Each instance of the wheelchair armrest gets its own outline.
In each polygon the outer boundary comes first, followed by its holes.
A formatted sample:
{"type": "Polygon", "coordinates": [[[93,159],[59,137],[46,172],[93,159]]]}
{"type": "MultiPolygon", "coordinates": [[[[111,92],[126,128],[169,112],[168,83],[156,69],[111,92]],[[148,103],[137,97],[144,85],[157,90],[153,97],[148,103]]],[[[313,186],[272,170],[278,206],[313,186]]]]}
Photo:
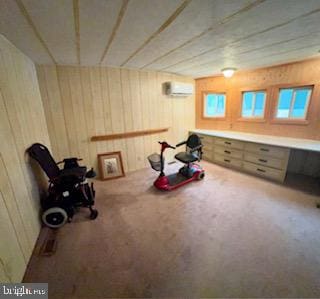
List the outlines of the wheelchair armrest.
{"type": "Polygon", "coordinates": [[[86,177],[87,178],[94,178],[96,175],[96,173],[92,167],[88,172],[87,170],[86,177]]]}

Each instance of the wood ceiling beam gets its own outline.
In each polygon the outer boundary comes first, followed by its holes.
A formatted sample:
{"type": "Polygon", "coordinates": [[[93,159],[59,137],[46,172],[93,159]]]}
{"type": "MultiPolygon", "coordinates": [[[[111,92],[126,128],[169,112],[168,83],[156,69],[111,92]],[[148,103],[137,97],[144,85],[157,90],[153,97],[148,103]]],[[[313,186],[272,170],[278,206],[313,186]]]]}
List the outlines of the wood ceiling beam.
{"type": "Polygon", "coordinates": [[[79,0],[73,0],[73,6],[74,22],[75,32],[76,44],[76,48],[77,62],[79,66],[81,64],[80,53],[80,30],[79,11],[79,0]]]}
{"type": "Polygon", "coordinates": [[[153,33],[141,46],[137,49],[120,65],[121,67],[128,63],[134,56],[138,53],[148,44],[162,32],[176,19],[185,8],[192,0],[185,0],[174,12],[158,29],[158,30],[153,33]]]}
{"type": "MultiPolygon", "coordinates": [[[[273,57],[284,54],[301,50],[307,49],[311,47],[320,47],[320,42],[317,42],[309,45],[291,49],[289,49],[275,53],[271,54],[264,55],[259,57],[246,59],[241,61],[240,63],[253,62],[251,61],[263,60],[268,58],[273,57]]],[[[203,67],[200,71],[201,72],[199,73],[208,71],[213,68],[212,66],[208,65],[207,67],[203,67]]],[[[299,61],[302,61],[312,59],[319,59],[319,57],[310,57],[312,58],[303,59],[299,59],[293,62],[299,61]]],[[[258,67],[258,69],[261,68],[266,68],[264,67],[258,67]]],[[[280,62],[281,64],[279,65],[282,65],[282,63],[280,62]]],[[[272,66],[271,64],[270,68],[272,66]]],[[[283,63],[286,64],[288,63],[283,63]]],[[[277,65],[276,63],[275,66],[277,65]]]]}
{"type": "Polygon", "coordinates": [[[261,31],[253,33],[247,36],[238,39],[228,44],[214,48],[209,49],[196,55],[186,59],[180,61],[164,68],[160,70],[162,71],[167,70],[172,67],[178,65],[178,64],[193,60],[193,59],[198,58],[212,51],[223,48],[228,46],[232,46],[232,45],[241,41],[243,41],[250,38],[282,27],[291,23],[297,20],[298,19],[309,16],[313,14],[318,13],[320,12],[320,8],[317,9],[312,11],[296,17],[291,19],[287,21],[267,28],[261,31]]]}
{"type": "MultiPolygon", "coordinates": [[[[305,38],[305,37],[312,36],[312,35],[320,33],[320,31],[316,31],[308,34],[301,35],[290,39],[284,40],[266,45],[265,45],[261,47],[255,48],[241,52],[237,53],[237,55],[235,55],[227,57],[225,58],[231,58],[231,59],[235,58],[239,55],[245,54],[261,50],[278,45],[284,44],[289,42],[305,38]]],[[[205,66],[205,65],[214,63],[215,62],[220,61],[215,59],[216,60],[211,60],[204,63],[198,64],[197,63],[197,67],[205,66]]],[[[179,70],[179,72],[183,72],[194,68],[194,66],[191,67],[183,68],[179,70]]],[[[172,67],[173,66],[171,66],[163,69],[161,70],[166,70],[172,67]]],[[[223,47],[220,48],[224,48],[224,45],[223,47]]],[[[230,43],[229,47],[231,45],[230,43]]]]}
{"type": "Polygon", "coordinates": [[[106,47],[103,52],[102,56],[100,60],[100,64],[102,63],[113,41],[118,30],[122,20],[127,8],[129,1],[130,0],[122,0],[122,4],[116,23],[114,27],[107,43],[106,47]]]}
{"type": "Polygon", "coordinates": [[[267,0],[255,0],[257,1],[251,3],[247,5],[241,9],[230,15],[225,18],[216,25],[213,26],[206,29],[199,34],[188,40],[179,46],[158,57],[150,62],[144,65],[139,69],[141,69],[145,68],[159,60],[165,57],[191,43],[208,33],[209,33],[215,30],[220,26],[227,23],[228,22],[236,16],[245,12],[257,6],[267,0]]]}
{"type": "Polygon", "coordinates": [[[242,63],[245,62],[249,61],[253,61],[260,60],[266,58],[273,57],[284,54],[301,50],[308,49],[311,47],[320,47],[320,42],[316,42],[312,44],[310,44],[306,46],[305,45],[297,48],[287,49],[276,53],[264,55],[265,56],[254,58],[253,60],[251,59],[247,59],[242,61],[242,63]]]}
{"type": "Polygon", "coordinates": [[[49,49],[49,48],[42,37],[40,33],[36,27],[25,7],[22,1],[23,0],[15,0],[16,3],[21,13],[25,18],[27,21],[27,22],[33,31],[35,35],[38,39],[41,44],[44,48],[52,60],[54,64],[58,64],[57,63],[53,55],[49,49]]]}
{"type": "MultiPolygon", "coordinates": [[[[319,61],[320,63],[320,57],[313,57],[309,58],[296,60],[290,60],[290,62],[279,63],[275,63],[271,65],[267,66],[263,66],[257,67],[255,66],[251,68],[239,70],[237,71],[237,75],[240,74],[242,74],[254,72],[262,70],[267,70],[275,68],[284,67],[290,66],[290,65],[303,63],[313,61],[319,61]]],[[[223,74],[212,74],[214,75],[210,75],[199,77],[194,77],[195,80],[201,80],[216,77],[223,77],[223,74]]]]}

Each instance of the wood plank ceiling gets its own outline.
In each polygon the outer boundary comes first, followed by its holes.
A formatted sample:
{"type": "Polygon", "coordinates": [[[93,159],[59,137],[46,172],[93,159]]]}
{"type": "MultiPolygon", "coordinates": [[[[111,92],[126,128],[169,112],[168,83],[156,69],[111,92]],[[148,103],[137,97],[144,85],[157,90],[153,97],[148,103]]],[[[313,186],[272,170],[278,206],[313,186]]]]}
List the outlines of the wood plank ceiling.
{"type": "Polygon", "coordinates": [[[235,67],[239,69],[248,69],[279,64],[319,56],[320,44],[320,0],[146,0],[0,0],[0,32],[38,64],[81,65],[98,65],[162,71],[195,77],[199,77],[218,74],[223,67],[235,67]]]}

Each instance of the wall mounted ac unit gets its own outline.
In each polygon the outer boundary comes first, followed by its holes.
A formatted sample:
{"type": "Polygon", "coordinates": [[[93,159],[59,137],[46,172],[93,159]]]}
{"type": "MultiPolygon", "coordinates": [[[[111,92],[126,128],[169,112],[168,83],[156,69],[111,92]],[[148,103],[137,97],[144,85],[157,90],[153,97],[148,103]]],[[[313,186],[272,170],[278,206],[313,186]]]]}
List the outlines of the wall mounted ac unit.
{"type": "Polygon", "coordinates": [[[172,96],[182,96],[184,97],[189,96],[193,94],[194,87],[193,84],[187,83],[177,82],[173,82],[166,82],[165,85],[166,94],[172,96]]]}

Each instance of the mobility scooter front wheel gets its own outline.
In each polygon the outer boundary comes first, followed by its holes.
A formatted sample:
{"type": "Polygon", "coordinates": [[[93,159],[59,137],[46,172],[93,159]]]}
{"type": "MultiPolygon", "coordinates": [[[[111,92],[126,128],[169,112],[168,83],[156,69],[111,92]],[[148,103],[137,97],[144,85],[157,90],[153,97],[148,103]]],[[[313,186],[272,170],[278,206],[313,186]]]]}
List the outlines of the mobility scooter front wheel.
{"type": "Polygon", "coordinates": [[[68,216],[66,211],[62,208],[58,207],[53,207],[44,211],[42,215],[42,220],[46,226],[50,227],[51,228],[59,228],[63,226],[68,220],[68,216]]]}

